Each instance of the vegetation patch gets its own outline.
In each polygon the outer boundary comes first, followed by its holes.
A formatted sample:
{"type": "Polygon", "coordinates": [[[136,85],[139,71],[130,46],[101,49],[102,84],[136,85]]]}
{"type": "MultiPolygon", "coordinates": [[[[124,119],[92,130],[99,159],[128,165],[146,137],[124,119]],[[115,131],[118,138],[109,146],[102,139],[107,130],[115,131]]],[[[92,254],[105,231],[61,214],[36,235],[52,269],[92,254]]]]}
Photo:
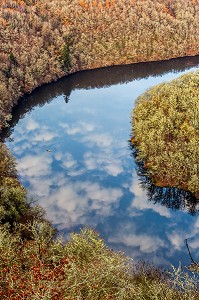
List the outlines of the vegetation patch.
{"type": "Polygon", "coordinates": [[[168,83],[161,84],[152,88],[137,99],[136,107],[133,112],[133,136],[131,140],[137,151],[137,161],[144,161],[144,167],[155,185],[165,187],[169,186],[181,188],[189,191],[194,194],[197,199],[199,199],[199,107],[199,71],[184,75],[179,78],[168,83]]]}
{"type": "Polygon", "coordinates": [[[22,240],[19,234],[20,230],[11,235],[5,227],[0,227],[0,293],[1,299],[48,299],[59,300],[64,299],[73,300],[92,300],[96,299],[103,300],[113,299],[115,300],[174,299],[178,300],[189,299],[198,299],[199,295],[197,289],[197,279],[186,274],[182,273],[180,269],[176,270],[169,275],[161,270],[141,263],[137,266],[133,265],[132,261],[120,253],[114,252],[107,248],[104,242],[97,233],[89,229],[84,229],[78,234],[71,234],[71,240],[64,244],[61,240],[54,240],[52,229],[48,224],[36,222],[27,227],[31,236],[31,240],[22,240]]]}
{"type": "MultiPolygon", "coordinates": [[[[30,224],[35,221],[45,221],[43,209],[34,203],[34,206],[32,200],[28,198],[26,189],[19,182],[15,166],[16,164],[15,160],[7,148],[4,144],[0,143],[0,225],[6,225],[12,233],[16,224],[30,224]]],[[[27,235],[29,233],[24,230],[23,234],[27,235]]]]}

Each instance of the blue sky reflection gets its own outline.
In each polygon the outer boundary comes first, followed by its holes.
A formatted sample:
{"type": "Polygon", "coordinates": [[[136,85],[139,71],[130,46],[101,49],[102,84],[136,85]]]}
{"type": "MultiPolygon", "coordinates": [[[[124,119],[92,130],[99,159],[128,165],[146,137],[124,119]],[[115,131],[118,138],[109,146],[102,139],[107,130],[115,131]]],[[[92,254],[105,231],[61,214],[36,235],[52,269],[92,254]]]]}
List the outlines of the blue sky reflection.
{"type": "Polygon", "coordinates": [[[177,77],[180,73],[171,72],[166,74],[132,81],[103,88],[83,89],[75,89],[71,92],[69,101],[66,105],[63,95],[58,96],[42,107],[36,106],[17,123],[11,136],[12,140],[7,144],[17,159],[19,172],[21,179],[31,194],[36,195],[40,203],[46,210],[48,218],[59,228],[61,233],[67,236],[69,231],[85,226],[91,226],[97,229],[112,248],[124,251],[135,260],[144,259],[152,260],[156,263],[167,265],[171,263],[177,265],[180,259],[185,264],[189,259],[184,243],[184,238],[189,238],[190,244],[196,259],[199,258],[199,216],[191,216],[185,211],[174,211],[158,203],[154,203],[148,200],[146,191],[141,187],[135,168],[135,163],[128,143],[131,133],[131,115],[135,99],[149,87],[158,83],[177,77]]]}

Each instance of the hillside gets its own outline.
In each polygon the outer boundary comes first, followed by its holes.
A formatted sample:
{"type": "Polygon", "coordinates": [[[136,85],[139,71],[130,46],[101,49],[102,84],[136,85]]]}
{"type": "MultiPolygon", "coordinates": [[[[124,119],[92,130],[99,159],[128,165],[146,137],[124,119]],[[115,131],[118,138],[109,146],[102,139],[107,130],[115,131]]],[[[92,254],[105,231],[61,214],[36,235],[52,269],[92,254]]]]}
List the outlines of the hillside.
{"type": "Polygon", "coordinates": [[[133,0],[129,1],[115,0],[34,0],[1,0],[0,17],[0,129],[10,117],[11,108],[16,104],[20,96],[45,83],[50,82],[64,75],[75,71],[119,64],[126,64],[147,61],[163,60],[172,58],[199,54],[199,39],[198,25],[199,11],[199,0],[164,1],[158,0],[133,0]]]}

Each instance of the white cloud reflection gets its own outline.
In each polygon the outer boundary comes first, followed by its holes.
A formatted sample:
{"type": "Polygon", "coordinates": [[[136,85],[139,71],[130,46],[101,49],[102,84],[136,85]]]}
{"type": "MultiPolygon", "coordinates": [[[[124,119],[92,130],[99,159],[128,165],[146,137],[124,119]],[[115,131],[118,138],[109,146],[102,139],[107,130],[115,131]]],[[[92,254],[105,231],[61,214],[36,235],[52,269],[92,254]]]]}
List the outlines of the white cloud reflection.
{"type": "Polygon", "coordinates": [[[167,234],[168,238],[171,243],[172,247],[176,250],[181,250],[184,245],[184,233],[182,232],[180,232],[176,229],[177,230],[167,234]]]}
{"type": "Polygon", "coordinates": [[[80,224],[83,222],[89,223],[89,218],[91,213],[95,212],[97,218],[101,216],[105,217],[113,214],[115,209],[118,205],[119,200],[123,194],[121,189],[117,188],[108,188],[104,187],[97,183],[89,181],[81,181],[73,182],[68,179],[63,179],[61,184],[55,188],[51,190],[50,187],[54,184],[57,179],[50,181],[52,180],[47,179],[45,183],[38,178],[37,184],[34,177],[33,179],[30,179],[30,184],[36,194],[41,194],[45,186],[46,193],[50,193],[42,200],[42,205],[44,205],[46,209],[47,213],[51,220],[55,223],[59,223],[61,227],[69,227],[80,224]]]}
{"type": "MultiPolygon", "coordinates": [[[[61,151],[61,148],[53,149],[52,153],[42,153],[46,147],[45,143],[49,141],[54,145],[56,142],[56,135],[47,130],[47,126],[44,126],[39,136],[36,128],[31,133],[29,142],[33,144],[40,141],[35,148],[35,155],[28,154],[19,159],[18,169],[21,175],[29,182],[30,192],[39,196],[41,205],[45,208],[48,218],[60,229],[68,230],[74,226],[85,225],[89,225],[95,227],[99,222],[103,223],[116,213],[123,195],[128,192],[132,199],[129,204],[127,210],[127,214],[128,218],[143,218],[145,210],[152,210],[158,214],[167,218],[171,217],[170,212],[164,207],[158,204],[154,205],[147,200],[146,194],[139,185],[139,179],[134,171],[129,182],[121,182],[121,187],[105,186],[97,181],[100,177],[96,171],[102,173],[104,177],[108,175],[114,177],[119,176],[124,172],[126,172],[125,167],[126,145],[122,142],[115,152],[115,145],[119,142],[105,133],[96,134],[92,132],[94,128],[90,125],[85,123],[81,130],[76,127],[71,127],[62,124],[62,128],[67,129],[67,134],[71,134],[73,140],[77,140],[87,146],[82,157],[82,162],[68,151],[61,151]],[[59,162],[60,169],[54,173],[52,166],[55,161],[59,162]],[[89,180],[85,180],[82,175],[90,174],[89,180]],[[96,147],[95,151],[92,151],[92,147],[96,147]],[[95,177],[91,173],[89,172],[94,171],[95,177]],[[43,134],[47,137],[45,142],[43,134]]],[[[152,234],[144,233],[138,233],[136,230],[136,224],[133,220],[126,222],[120,219],[117,228],[112,228],[111,237],[107,240],[113,244],[121,244],[125,247],[130,248],[132,255],[138,254],[135,258],[141,258],[142,255],[153,255],[158,262],[158,256],[156,255],[161,248],[165,247],[165,243],[164,239],[154,232],[152,234]]],[[[23,144],[28,142],[24,140],[23,144]]],[[[105,231],[109,229],[104,228],[105,231]]]]}
{"type": "Polygon", "coordinates": [[[35,121],[36,120],[29,118],[31,119],[28,119],[25,126],[27,130],[32,131],[33,131],[38,128],[39,128],[39,123],[35,121]]]}
{"type": "Polygon", "coordinates": [[[116,176],[122,173],[124,170],[123,168],[121,159],[120,159],[116,157],[120,155],[116,154],[102,151],[98,153],[86,152],[84,155],[84,163],[87,170],[94,170],[98,169],[99,170],[104,171],[108,174],[112,176],[116,176]]]}
{"type": "Polygon", "coordinates": [[[62,156],[62,164],[65,168],[70,169],[70,168],[74,168],[77,164],[76,159],[75,161],[71,153],[64,153],[66,154],[62,156]]]}
{"type": "Polygon", "coordinates": [[[51,173],[51,167],[52,159],[47,153],[39,155],[27,155],[20,159],[18,161],[17,169],[19,173],[20,174],[25,177],[31,177],[36,176],[34,177],[43,176],[51,173]]]}
{"type": "Polygon", "coordinates": [[[44,131],[35,135],[33,138],[33,141],[38,142],[47,142],[53,140],[56,135],[53,133],[47,131],[47,130],[45,131],[44,131]]]}
{"type": "Polygon", "coordinates": [[[100,148],[107,148],[111,146],[113,142],[112,136],[108,135],[110,134],[102,133],[90,133],[92,134],[88,134],[81,137],[80,140],[83,143],[87,143],[87,144],[89,147],[96,146],[100,148]]]}
{"type": "Polygon", "coordinates": [[[119,244],[117,243],[121,243],[129,247],[139,247],[139,251],[143,253],[151,253],[156,251],[160,248],[164,246],[165,246],[163,239],[160,238],[152,234],[150,235],[143,233],[136,233],[135,230],[136,226],[135,226],[132,221],[130,224],[123,224],[122,229],[120,230],[114,235],[109,238],[109,242],[119,244]]]}
{"type": "Polygon", "coordinates": [[[65,129],[65,132],[69,135],[83,134],[82,135],[89,133],[89,132],[93,132],[96,127],[96,125],[92,124],[92,123],[80,121],[75,124],[70,124],[70,125],[66,123],[61,123],[60,126],[65,129]]]}

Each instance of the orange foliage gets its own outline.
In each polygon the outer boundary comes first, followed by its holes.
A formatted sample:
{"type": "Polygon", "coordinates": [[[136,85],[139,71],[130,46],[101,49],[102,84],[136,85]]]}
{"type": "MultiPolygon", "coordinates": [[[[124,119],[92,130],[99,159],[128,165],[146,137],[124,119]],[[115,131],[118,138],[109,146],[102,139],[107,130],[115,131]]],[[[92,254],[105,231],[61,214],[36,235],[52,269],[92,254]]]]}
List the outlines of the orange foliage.
{"type": "Polygon", "coordinates": [[[107,9],[115,5],[115,0],[105,0],[105,2],[104,2],[97,0],[90,1],[86,0],[79,0],[79,2],[78,2],[81,7],[87,10],[88,9],[94,9],[98,11],[98,9],[102,9],[103,8],[107,9]]]}
{"type": "Polygon", "coordinates": [[[2,19],[1,22],[3,27],[7,26],[8,22],[4,19],[2,19]]]}
{"type": "Polygon", "coordinates": [[[80,6],[84,8],[88,8],[88,5],[86,1],[84,0],[80,0],[79,3],[80,6]]]}
{"type": "MultiPolygon", "coordinates": [[[[4,288],[0,287],[0,296],[3,298],[16,300],[21,299],[29,299],[37,295],[44,295],[48,288],[48,283],[59,282],[51,291],[52,295],[52,299],[60,299],[64,296],[65,288],[60,288],[60,284],[62,281],[64,282],[67,275],[67,269],[70,269],[70,265],[73,261],[73,257],[69,259],[66,257],[61,258],[59,263],[55,265],[51,263],[42,262],[38,257],[38,255],[34,254],[28,258],[30,265],[26,271],[26,276],[28,276],[28,280],[24,285],[24,278],[25,274],[21,266],[26,261],[22,262],[25,258],[22,257],[21,265],[14,264],[13,266],[7,267],[4,268],[1,273],[2,274],[0,279],[4,281],[4,288]],[[15,284],[13,287],[13,281],[14,280],[15,284]]],[[[41,251],[46,259],[47,257],[46,250],[41,248],[41,251]]]]}

